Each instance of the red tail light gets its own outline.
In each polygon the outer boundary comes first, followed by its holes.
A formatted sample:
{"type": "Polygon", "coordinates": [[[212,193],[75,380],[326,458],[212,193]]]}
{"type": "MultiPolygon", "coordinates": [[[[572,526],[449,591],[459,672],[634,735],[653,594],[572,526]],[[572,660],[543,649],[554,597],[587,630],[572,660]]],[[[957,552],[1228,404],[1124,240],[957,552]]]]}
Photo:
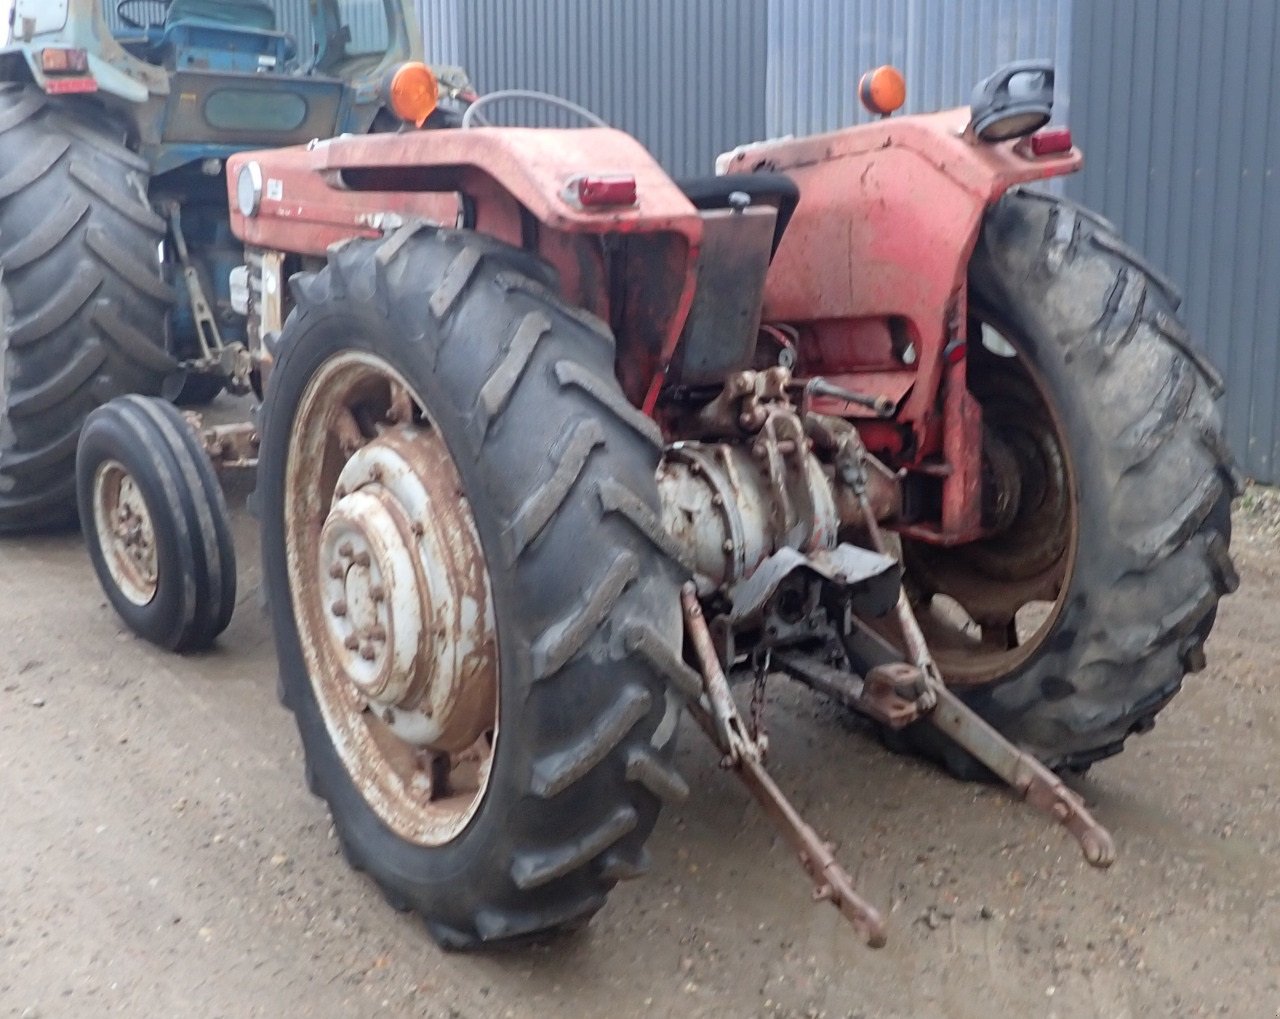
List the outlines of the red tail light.
{"type": "Polygon", "coordinates": [[[87,51],[82,48],[46,48],[41,51],[41,69],[46,73],[85,73],[88,69],[87,51]]]}
{"type": "Polygon", "coordinates": [[[583,175],[570,180],[567,190],[571,199],[584,208],[594,208],[635,205],[637,198],[637,186],[635,177],[631,175],[583,175]]]}
{"type": "Polygon", "coordinates": [[[1029,145],[1033,155],[1040,156],[1055,154],[1069,151],[1072,147],[1073,143],[1070,129],[1065,127],[1042,130],[1030,136],[1029,145]]]}

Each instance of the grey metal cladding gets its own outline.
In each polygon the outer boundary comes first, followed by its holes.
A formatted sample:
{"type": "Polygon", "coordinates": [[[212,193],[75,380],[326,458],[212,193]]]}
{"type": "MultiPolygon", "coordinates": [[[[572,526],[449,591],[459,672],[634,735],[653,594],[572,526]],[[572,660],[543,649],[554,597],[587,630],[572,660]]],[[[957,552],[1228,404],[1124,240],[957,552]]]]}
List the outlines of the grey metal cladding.
{"type": "MultiPolygon", "coordinates": [[[[482,91],[515,88],[544,90],[577,102],[640,139],[672,174],[711,173],[715,155],[743,141],[764,135],[764,89],[767,0],[421,0],[429,58],[436,59],[431,36],[433,21],[455,47],[456,62],[463,64],[482,91]]],[[[567,124],[572,121],[528,104],[514,103],[493,113],[512,123],[567,124]]]]}
{"type": "Polygon", "coordinates": [[[1280,176],[1280,7],[1272,0],[1233,0],[1229,3],[1205,3],[1198,0],[1124,0],[1114,3],[1078,1],[1072,36],[1075,100],[1072,131],[1086,154],[1086,170],[1067,186],[1070,194],[1114,220],[1127,240],[1185,289],[1183,315],[1196,342],[1223,373],[1227,386],[1224,409],[1229,442],[1247,474],[1270,483],[1280,478],[1280,176]]]}
{"type": "Polygon", "coordinates": [[[905,112],[920,112],[968,104],[973,85],[1001,64],[1020,59],[1040,57],[1053,59],[1057,68],[1057,121],[1068,115],[1071,71],[1069,49],[1072,0],[770,0],[768,7],[769,55],[766,94],[766,125],[769,135],[825,131],[870,119],[856,99],[857,80],[864,71],[888,62],[902,70],[908,82],[905,112]]]}

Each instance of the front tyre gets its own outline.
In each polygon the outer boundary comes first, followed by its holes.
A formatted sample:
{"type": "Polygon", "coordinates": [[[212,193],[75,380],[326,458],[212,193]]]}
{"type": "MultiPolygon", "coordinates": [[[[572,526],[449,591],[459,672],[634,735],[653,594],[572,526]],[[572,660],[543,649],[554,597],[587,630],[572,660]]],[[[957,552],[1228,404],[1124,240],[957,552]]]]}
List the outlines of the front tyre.
{"type": "Polygon", "coordinates": [[[385,242],[350,242],[318,274],[294,280],[298,308],[287,323],[266,399],[259,475],[264,577],[273,618],[284,701],[297,717],[311,788],[328,802],[347,859],[373,877],[394,907],[417,910],[444,946],[471,947],[575,924],[595,912],[618,879],[640,873],[661,800],[686,792],[671,762],[677,706],[663,672],[680,661],[679,575],[662,546],[655,475],[661,443],[653,424],[626,403],[613,374],[613,342],[605,326],[554,297],[545,267],[530,256],[468,233],[408,227],[385,242]]]}
{"type": "MultiPolygon", "coordinates": [[[[1052,767],[1080,768],[1121,750],[1128,735],[1147,730],[1188,673],[1204,667],[1204,647],[1220,597],[1238,584],[1228,552],[1231,500],[1237,485],[1215,403],[1222,387],[1211,367],[1194,351],[1176,315],[1177,294],[1097,218],[1066,202],[1033,193],[1010,192],[988,212],[971,264],[968,386],[983,408],[987,483],[999,491],[996,534],[953,550],[905,541],[908,588],[945,678],[987,720],[1052,767]]],[[[972,760],[952,750],[945,759],[963,774],[972,760]]]]}
{"type": "Polygon", "coordinates": [[[90,414],[80,434],[75,466],[79,516],[93,567],[110,602],[130,629],[155,645],[178,652],[206,649],[228,625],[235,605],[236,565],[227,507],[217,476],[190,426],[168,402],[154,397],[128,396],[115,399],[90,414]]]}

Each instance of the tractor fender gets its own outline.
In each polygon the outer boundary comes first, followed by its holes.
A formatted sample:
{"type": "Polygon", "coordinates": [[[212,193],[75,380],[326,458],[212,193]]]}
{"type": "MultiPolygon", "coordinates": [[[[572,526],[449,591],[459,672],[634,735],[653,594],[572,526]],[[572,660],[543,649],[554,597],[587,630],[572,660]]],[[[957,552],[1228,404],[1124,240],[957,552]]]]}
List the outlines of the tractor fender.
{"type": "Polygon", "coordinates": [[[825,324],[809,348],[826,373],[856,370],[857,359],[849,347],[866,341],[862,323],[904,319],[916,349],[912,390],[901,409],[899,419],[920,420],[935,401],[943,367],[943,352],[955,329],[964,328],[966,272],[985,210],[1014,185],[1075,172],[1083,163],[1078,149],[1043,157],[1026,155],[1016,142],[987,145],[966,134],[969,110],[961,108],[934,114],[891,118],[826,134],[760,143],[733,152],[723,159],[724,172],[769,171],[787,173],[799,186],[800,200],[770,270],[766,285],[764,316],[767,321],[825,324]],[[832,323],[848,323],[847,331],[832,327],[832,323]]]}
{"type": "MultiPolygon", "coordinates": [[[[1078,149],[1036,157],[1021,142],[983,143],[968,132],[969,109],[963,108],[928,115],[899,117],[803,139],[781,139],[743,148],[721,159],[724,172],[783,171],[797,183],[801,197],[765,280],[764,319],[801,330],[799,374],[822,375],[856,390],[887,396],[897,409],[893,421],[860,421],[860,433],[871,448],[887,450],[900,466],[916,466],[941,455],[946,465],[940,529],[927,538],[947,544],[971,540],[981,532],[982,415],[965,382],[968,268],[986,210],[1014,185],[1071,173],[1083,164],[1078,149]]],[[[847,406],[829,401],[819,410],[845,414],[847,406]]]]}
{"type": "Polygon", "coordinates": [[[323,256],[332,244],[350,239],[379,237],[415,220],[447,227],[459,226],[536,253],[556,269],[563,297],[613,326],[620,352],[619,371],[629,399],[651,411],[691,306],[695,287],[694,270],[704,228],[699,213],[641,144],[623,132],[606,128],[572,129],[479,128],[349,136],[292,148],[235,154],[227,163],[233,233],[250,245],[304,255],[323,256]],[[635,202],[586,209],[575,198],[573,183],[579,177],[623,175],[635,180],[635,202]],[[243,214],[236,194],[242,170],[259,184],[250,215],[243,214]],[[625,307],[625,322],[611,312],[625,307]]]}
{"type": "Polygon", "coordinates": [[[592,235],[673,232],[695,247],[701,236],[701,222],[694,207],[645,149],[629,135],[609,128],[573,129],[478,128],[474,129],[344,136],[299,147],[236,154],[228,162],[232,231],[247,243],[303,254],[323,255],[332,243],[354,237],[378,237],[388,217],[418,217],[452,226],[457,218],[457,193],[474,203],[475,228],[519,247],[524,231],[520,209],[550,231],[592,235]],[[636,180],[635,203],[586,210],[570,196],[568,185],[579,176],[626,174],[636,180]],[[236,203],[236,179],[242,166],[257,162],[265,184],[256,214],[243,216],[236,203]]]}

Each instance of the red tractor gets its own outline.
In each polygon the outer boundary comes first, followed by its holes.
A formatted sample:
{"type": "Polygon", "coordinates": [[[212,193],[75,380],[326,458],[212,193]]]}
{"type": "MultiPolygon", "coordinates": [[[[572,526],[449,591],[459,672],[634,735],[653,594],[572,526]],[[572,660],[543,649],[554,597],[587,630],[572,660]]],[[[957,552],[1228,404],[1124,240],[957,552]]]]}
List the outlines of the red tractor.
{"type": "Polygon", "coordinates": [[[1081,167],[1067,129],[1049,127],[1053,70],[1032,62],[1008,67],[978,87],[972,108],[889,119],[902,97],[896,71],[875,71],[861,91],[882,120],[821,136],[751,144],[723,157],[718,176],[674,182],[632,137],[602,126],[571,130],[480,126],[482,98],[457,129],[343,138],[230,158],[232,228],[246,250],[231,286],[246,317],[261,408],[255,424],[197,431],[163,402],[125,396],[91,415],[78,450],[80,512],[97,569],[115,605],[138,631],[171,648],[206,645],[228,622],[235,568],[213,461],[256,465],[264,580],[278,651],[282,698],[301,729],[309,786],[329,804],[347,860],[373,877],[394,907],[418,911],[444,946],[476,946],[575,925],[597,911],[615,882],[641,874],[660,805],[689,793],[671,760],[679,717],[687,710],[781,826],[815,885],[874,945],[884,941],[883,922],[765,772],[764,683],[785,675],[875,719],[887,735],[966,776],[996,775],[1073,833],[1091,864],[1112,862],[1111,838],[1054,772],[1082,771],[1146,729],[1203,657],[1219,598],[1237,584],[1227,549],[1235,477],[1214,406],[1222,384],[1177,321],[1178,291],[1093,213],[1025,186],[1081,167]]]}

